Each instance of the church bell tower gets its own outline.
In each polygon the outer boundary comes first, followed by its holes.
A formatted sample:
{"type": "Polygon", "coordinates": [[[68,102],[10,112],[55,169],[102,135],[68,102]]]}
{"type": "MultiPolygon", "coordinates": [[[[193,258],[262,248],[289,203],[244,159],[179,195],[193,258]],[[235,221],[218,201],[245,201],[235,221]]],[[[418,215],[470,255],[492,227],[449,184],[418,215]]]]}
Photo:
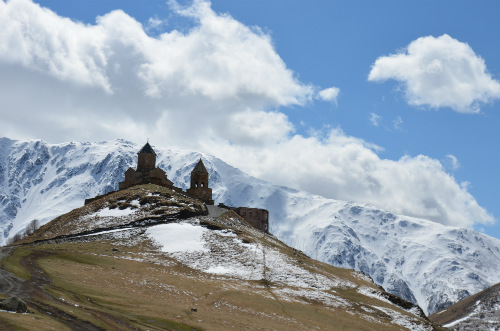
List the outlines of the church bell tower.
{"type": "Polygon", "coordinates": [[[144,146],[138,153],[138,164],[137,169],[138,171],[142,170],[146,170],[153,169],[156,167],[156,154],[150,145],[148,141],[144,146]]]}
{"type": "Polygon", "coordinates": [[[215,203],[212,199],[212,189],[208,187],[209,179],[209,175],[200,157],[199,161],[191,172],[191,177],[190,188],[186,192],[191,195],[196,197],[204,202],[209,205],[213,205],[215,203]]]}

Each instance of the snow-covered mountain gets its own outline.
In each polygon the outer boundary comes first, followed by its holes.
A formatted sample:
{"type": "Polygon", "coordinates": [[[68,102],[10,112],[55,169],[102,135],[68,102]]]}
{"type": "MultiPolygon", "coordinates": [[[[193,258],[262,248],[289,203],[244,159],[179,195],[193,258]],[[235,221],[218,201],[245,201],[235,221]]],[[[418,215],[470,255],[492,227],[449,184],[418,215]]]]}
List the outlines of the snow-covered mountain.
{"type": "MultiPolygon", "coordinates": [[[[177,186],[187,189],[190,172],[199,158],[203,157],[205,165],[210,174],[210,182],[216,203],[222,202],[228,205],[261,207],[270,210],[270,231],[286,243],[317,259],[334,265],[363,271],[390,292],[420,305],[426,313],[432,313],[500,281],[500,240],[468,229],[445,226],[426,220],[396,215],[371,206],[328,199],[300,191],[274,185],[247,175],[212,156],[153,146],[158,155],[157,163],[177,186]]],[[[0,142],[0,232],[2,241],[24,228],[35,217],[43,224],[55,217],[83,204],[84,199],[117,189],[126,169],[136,164],[136,152],[142,147],[123,140],[97,143],[78,143],[48,144],[42,141],[16,141],[1,137],[0,142]]]]}

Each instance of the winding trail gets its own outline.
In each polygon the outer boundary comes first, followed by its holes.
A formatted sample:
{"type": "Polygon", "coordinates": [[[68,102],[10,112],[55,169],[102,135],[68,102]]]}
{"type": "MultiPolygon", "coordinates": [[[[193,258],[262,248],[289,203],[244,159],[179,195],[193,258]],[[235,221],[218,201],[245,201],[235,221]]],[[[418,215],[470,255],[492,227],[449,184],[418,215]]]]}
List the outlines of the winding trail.
{"type": "MultiPolygon", "coordinates": [[[[50,253],[42,251],[33,251],[31,254],[21,259],[20,263],[31,275],[30,280],[24,280],[15,276],[6,270],[0,267],[0,293],[10,296],[16,296],[23,299],[29,306],[33,307],[38,311],[55,319],[69,327],[74,331],[103,331],[103,329],[90,322],[82,320],[50,304],[51,303],[61,303],[54,298],[45,291],[44,287],[50,284],[51,280],[45,272],[38,267],[37,260],[51,255],[50,253]]],[[[5,257],[9,256],[15,248],[7,247],[0,247],[0,260],[5,257]]],[[[105,314],[100,313],[101,317],[105,317],[110,319],[117,320],[109,316],[104,316],[105,314]]]]}
{"type": "MultiPolygon", "coordinates": [[[[23,282],[25,281],[13,275],[9,272],[1,268],[0,269],[0,292],[9,296],[17,296],[24,299],[28,297],[27,293],[23,290],[23,282]]],[[[13,250],[12,248],[4,247],[0,247],[0,262],[4,258],[9,256],[13,250]]]]}

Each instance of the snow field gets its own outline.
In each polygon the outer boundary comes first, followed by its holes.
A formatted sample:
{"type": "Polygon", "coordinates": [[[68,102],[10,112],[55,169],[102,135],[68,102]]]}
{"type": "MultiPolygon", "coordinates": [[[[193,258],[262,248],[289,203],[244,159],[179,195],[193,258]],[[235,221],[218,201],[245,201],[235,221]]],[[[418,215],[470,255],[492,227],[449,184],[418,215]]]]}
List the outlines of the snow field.
{"type": "Polygon", "coordinates": [[[198,221],[182,221],[184,222],[159,225],[148,228],[146,234],[158,244],[161,250],[190,267],[203,272],[233,277],[246,280],[258,280],[265,279],[270,282],[288,286],[308,288],[312,287],[322,290],[328,290],[335,287],[355,287],[355,284],[345,280],[333,279],[309,271],[296,265],[296,263],[276,249],[261,243],[245,243],[232,232],[225,230],[209,230],[199,225],[198,221]]]}
{"type": "Polygon", "coordinates": [[[149,227],[145,233],[152,238],[160,245],[163,252],[172,253],[181,252],[179,253],[196,252],[196,251],[203,252],[209,252],[204,246],[203,236],[208,230],[202,227],[193,225],[189,223],[172,223],[168,224],[165,224],[149,227]]]}

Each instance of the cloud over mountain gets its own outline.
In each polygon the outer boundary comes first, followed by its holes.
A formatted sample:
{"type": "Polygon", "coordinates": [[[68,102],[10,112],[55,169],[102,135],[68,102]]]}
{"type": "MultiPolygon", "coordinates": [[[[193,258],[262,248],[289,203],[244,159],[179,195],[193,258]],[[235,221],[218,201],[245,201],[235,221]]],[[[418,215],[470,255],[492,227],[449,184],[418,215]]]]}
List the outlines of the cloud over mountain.
{"type": "Polygon", "coordinates": [[[409,104],[417,106],[428,106],[432,108],[449,107],[458,112],[465,113],[474,113],[480,111],[480,104],[500,98],[500,82],[493,79],[487,71],[484,60],[476,54],[469,45],[444,34],[439,37],[428,36],[419,38],[410,43],[404,51],[392,55],[379,57],[373,65],[368,77],[368,81],[384,81],[392,78],[402,83],[409,104]]]}
{"type": "MultiPolygon", "coordinates": [[[[248,27],[230,16],[214,12],[208,2],[199,0],[187,8],[171,3],[174,14],[191,22],[190,28],[184,31],[172,29],[157,36],[147,35],[148,28],[119,9],[97,18],[95,24],[83,24],[63,17],[28,0],[13,0],[6,2],[0,0],[0,95],[2,101],[0,134],[13,138],[40,138],[55,142],[70,140],[103,140],[122,138],[143,142],[147,137],[164,145],[207,152],[223,159],[249,173],[275,183],[305,190],[331,198],[370,203],[398,213],[427,218],[441,223],[465,226],[493,222],[493,217],[478,204],[467,188],[446,172],[439,161],[425,156],[405,156],[396,161],[383,159],[377,154],[379,148],[361,139],[346,135],[339,129],[326,128],[321,132],[300,134],[281,107],[298,108],[312,102],[319,94],[324,100],[336,101],[339,89],[331,87],[319,91],[312,84],[301,82],[277,53],[270,36],[257,27],[248,27]]],[[[459,42],[447,37],[452,46],[459,42]]],[[[293,109],[289,111],[307,111],[307,109],[293,109]]],[[[484,100],[476,96],[473,100],[484,100]]]]}

